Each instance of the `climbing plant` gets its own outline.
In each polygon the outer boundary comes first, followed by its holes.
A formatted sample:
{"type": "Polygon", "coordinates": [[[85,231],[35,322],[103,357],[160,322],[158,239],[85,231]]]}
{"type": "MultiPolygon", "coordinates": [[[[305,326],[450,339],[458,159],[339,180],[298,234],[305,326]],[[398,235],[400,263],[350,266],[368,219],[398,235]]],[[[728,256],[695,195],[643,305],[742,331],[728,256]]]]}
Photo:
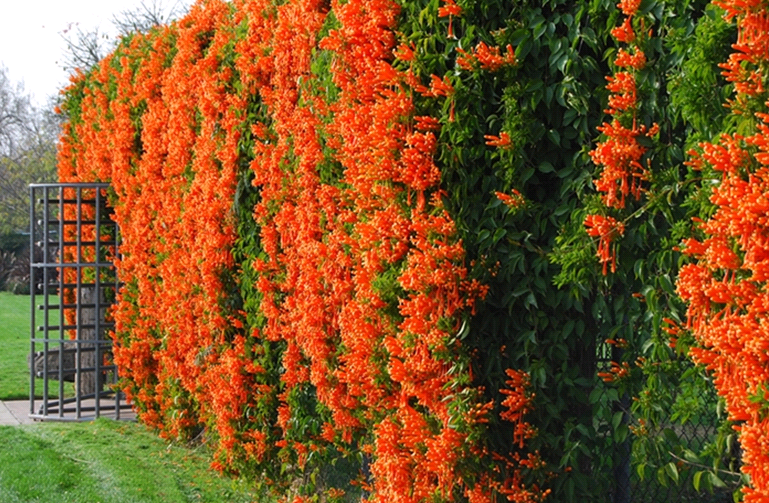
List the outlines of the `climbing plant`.
{"type": "Polygon", "coordinates": [[[111,200],[122,237],[118,270],[124,285],[116,311],[115,358],[127,393],[143,421],[171,439],[206,435],[216,448],[214,467],[261,481],[290,498],[340,500],[346,492],[373,501],[619,501],[636,479],[691,483],[699,488],[744,487],[746,502],[766,497],[761,450],[766,368],[761,331],[760,224],[765,136],[766,8],[688,0],[550,0],[543,2],[451,0],[232,0],[200,0],[180,21],[127,37],[95,69],[74,76],[59,109],[67,119],[59,149],[59,171],[62,181],[111,181],[111,200]],[[695,403],[721,432],[697,447],[686,446],[670,425],[687,423],[695,403]],[[735,336],[752,364],[732,373],[735,336]],[[713,403],[712,375],[731,423],[718,419],[713,403]],[[735,420],[744,451],[741,464],[729,447],[735,420]]]}

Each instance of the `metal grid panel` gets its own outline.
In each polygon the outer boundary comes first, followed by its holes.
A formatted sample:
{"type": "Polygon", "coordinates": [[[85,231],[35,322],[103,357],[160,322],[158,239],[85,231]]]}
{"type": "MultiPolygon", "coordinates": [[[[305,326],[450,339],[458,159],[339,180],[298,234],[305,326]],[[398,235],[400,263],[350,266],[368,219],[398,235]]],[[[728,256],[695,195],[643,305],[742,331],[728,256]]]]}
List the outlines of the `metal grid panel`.
{"type": "Polygon", "coordinates": [[[120,420],[122,410],[130,408],[122,394],[113,390],[117,381],[117,370],[112,360],[112,341],[109,333],[114,327],[110,312],[119,287],[114,265],[119,242],[118,229],[107,203],[107,184],[32,184],[30,188],[30,289],[31,307],[30,378],[30,417],[40,420],[74,421],[91,420],[105,415],[120,420]]]}

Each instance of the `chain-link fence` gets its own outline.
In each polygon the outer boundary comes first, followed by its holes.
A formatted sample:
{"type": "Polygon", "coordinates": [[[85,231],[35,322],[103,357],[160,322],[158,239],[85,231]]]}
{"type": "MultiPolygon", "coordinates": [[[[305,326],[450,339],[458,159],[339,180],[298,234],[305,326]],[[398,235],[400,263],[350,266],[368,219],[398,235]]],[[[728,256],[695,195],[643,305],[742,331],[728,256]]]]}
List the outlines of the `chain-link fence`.
{"type": "MultiPolygon", "coordinates": [[[[719,435],[723,422],[719,414],[719,399],[711,382],[704,378],[703,371],[684,358],[674,364],[675,371],[670,373],[677,386],[660,393],[667,399],[655,401],[652,422],[630,404],[639,399],[628,392],[614,401],[614,411],[622,413],[620,424],[607,425],[607,431],[612,432],[623,426],[632,432],[610,453],[605,454],[613,458],[613,477],[615,485],[611,497],[612,503],[663,503],[674,502],[723,503],[732,502],[736,485],[728,486],[722,479],[735,478],[734,471],[722,467],[715,471],[711,458],[700,459],[700,452],[718,452],[718,443],[724,441],[723,434],[719,435]]],[[[621,359],[622,353],[614,346],[602,342],[596,345],[596,373],[611,372],[612,362],[621,359]]],[[[593,393],[600,399],[616,396],[617,385],[597,378],[593,393]]],[[[648,376],[638,373],[632,377],[628,387],[640,394],[645,393],[644,385],[648,376]]],[[[733,452],[729,459],[739,460],[739,452],[733,452]]]]}

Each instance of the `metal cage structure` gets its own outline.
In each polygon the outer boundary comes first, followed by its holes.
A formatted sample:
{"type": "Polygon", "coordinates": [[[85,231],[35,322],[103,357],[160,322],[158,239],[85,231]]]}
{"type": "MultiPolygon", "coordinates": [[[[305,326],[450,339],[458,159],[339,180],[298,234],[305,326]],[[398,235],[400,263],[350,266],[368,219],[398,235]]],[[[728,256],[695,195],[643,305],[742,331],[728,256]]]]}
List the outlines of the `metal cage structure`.
{"type": "Polygon", "coordinates": [[[117,224],[112,220],[107,194],[108,184],[57,183],[59,184],[30,184],[30,277],[31,331],[29,365],[30,371],[30,417],[36,420],[83,421],[103,417],[126,420],[133,417],[123,394],[116,390],[117,370],[112,358],[112,340],[109,332],[115,328],[110,312],[119,288],[114,262],[118,252],[119,236],[117,224]]]}

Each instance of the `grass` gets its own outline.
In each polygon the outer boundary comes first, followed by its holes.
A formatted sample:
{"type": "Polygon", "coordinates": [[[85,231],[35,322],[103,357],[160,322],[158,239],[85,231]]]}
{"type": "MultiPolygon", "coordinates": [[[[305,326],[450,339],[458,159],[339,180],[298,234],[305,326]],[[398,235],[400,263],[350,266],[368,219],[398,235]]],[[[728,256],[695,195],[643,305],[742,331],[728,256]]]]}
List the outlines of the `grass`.
{"type": "Polygon", "coordinates": [[[204,446],[193,449],[181,446],[169,445],[139,424],[101,419],[90,423],[42,423],[28,426],[0,427],[0,445],[7,446],[0,450],[0,501],[7,503],[27,502],[42,503],[111,503],[239,502],[269,501],[263,496],[257,495],[246,482],[223,477],[210,470],[208,452],[204,446]]]}
{"type": "Polygon", "coordinates": [[[0,358],[0,400],[16,400],[29,398],[29,371],[27,365],[27,356],[30,350],[30,297],[25,295],[14,295],[8,292],[0,292],[0,345],[3,349],[0,358]]]}
{"type": "MultiPolygon", "coordinates": [[[[14,295],[10,292],[0,291],[0,347],[2,351],[0,355],[0,400],[24,400],[29,399],[29,371],[27,360],[30,349],[30,297],[26,295],[14,295]]],[[[58,397],[58,381],[49,380],[49,397],[53,398],[58,397]]],[[[43,390],[43,379],[36,379],[35,389],[37,398],[41,398],[43,390]]],[[[72,383],[66,382],[64,388],[65,396],[70,396],[75,392],[72,383]]],[[[38,324],[42,321],[40,313],[35,318],[38,324]]],[[[53,296],[51,302],[58,302],[58,298],[53,296]]],[[[54,320],[55,312],[52,311],[50,320],[54,320]]],[[[37,296],[36,300],[42,302],[42,297],[37,296]]]]}

